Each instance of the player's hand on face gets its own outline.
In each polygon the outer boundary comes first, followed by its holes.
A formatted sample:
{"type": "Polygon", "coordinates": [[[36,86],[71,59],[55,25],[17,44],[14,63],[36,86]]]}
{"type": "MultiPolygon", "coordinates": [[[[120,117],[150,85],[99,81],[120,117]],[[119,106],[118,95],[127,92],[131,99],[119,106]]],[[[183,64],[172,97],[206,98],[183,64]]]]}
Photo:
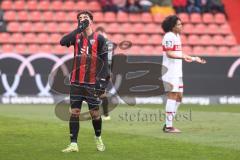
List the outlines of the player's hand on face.
{"type": "Polygon", "coordinates": [[[196,62],[200,63],[201,64],[205,64],[206,62],[206,60],[202,58],[198,57],[196,57],[196,62]]]}
{"type": "Polygon", "coordinates": [[[86,19],[82,21],[78,20],[78,28],[82,31],[84,31],[89,25],[89,20],[86,19]]]}

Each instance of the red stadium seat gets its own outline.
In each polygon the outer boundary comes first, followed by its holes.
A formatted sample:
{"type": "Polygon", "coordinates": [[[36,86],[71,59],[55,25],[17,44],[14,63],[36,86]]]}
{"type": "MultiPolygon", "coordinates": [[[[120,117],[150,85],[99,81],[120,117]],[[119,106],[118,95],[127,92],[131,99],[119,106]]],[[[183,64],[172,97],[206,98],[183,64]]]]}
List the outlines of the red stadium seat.
{"type": "Polygon", "coordinates": [[[38,10],[44,11],[49,10],[50,10],[50,2],[47,0],[42,0],[44,1],[39,1],[38,4],[38,10]]]}
{"type": "Polygon", "coordinates": [[[229,56],[230,54],[230,52],[229,47],[224,46],[220,46],[218,49],[218,55],[221,56],[229,56]]]}
{"type": "Polygon", "coordinates": [[[10,43],[14,43],[18,44],[23,43],[22,39],[23,41],[23,35],[20,33],[13,33],[10,38],[9,41],[10,43]]]}
{"type": "Polygon", "coordinates": [[[139,46],[134,45],[126,51],[127,55],[139,55],[142,48],[139,46]]]}
{"type": "Polygon", "coordinates": [[[43,44],[49,43],[49,35],[46,33],[39,33],[36,38],[36,43],[43,44]]]}
{"type": "Polygon", "coordinates": [[[60,23],[57,28],[58,28],[58,32],[65,33],[70,32],[72,27],[71,26],[69,23],[62,22],[64,23],[60,23]]]}
{"type": "Polygon", "coordinates": [[[21,27],[20,23],[16,22],[12,22],[8,23],[7,27],[7,31],[10,32],[20,32],[21,31],[21,27]]]}
{"type": "Polygon", "coordinates": [[[162,23],[162,22],[165,17],[164,15],[160,14],[154,14],[153,17],[153,21],[156,23],[162,23]]]}
{"type": "Polygon", "coordinates": [[[190,21],[189,15],[186,13],[179,13],[178,16],[181,20],[183,23],[189,23],[190,21]]]}
{"type": "MultiPolygon", "coordinates": [[[[102,12],[95,12],[93,13],[94,19],[94,21],[97,22],[103,22],[104,20],[104,16],[102,12]]],[[[75,17],[76,19],[76,15],[75,13],[75,17]]],[[[105,16],[105,18],[106,18],[106,17],[105,16]]]]}
{"type": "MultiPolygon", "coordinates": [[[[66,16],[66,17],[65,21],[72,22],[77,22],[77,13],[73,11],[74,12],[67,12],[69,13],[65,12],[66,16]]],[[[96,23],[95,19],[95,15],[94,18],[94,20],[96,23]]]]}
{"type": "Polygon", "coordinates": [[[140,19],[142,23],[152,23],[153,22],[153,18],[151,14],[146,12],[145,12],[141,14],[141,18],[140,19]]]}
{"type": "Polygon", "coordinates": [[[237,55],[239,56],[240,54],[240,47],[238,46],[234,46],[230,47],[230,55],[238,56],[237,55]]]}
{"type": "Polygon", "coordinates": [[[223,24],[226,23],[226,18],[224,14],[222,13],[216,13],[214,17],[214,19],[215,23],[219,24],[223,24]]]}
{"type": "Polygon", "coordinates": [[[5,45],[1,45],[1,52],[4,53],[9,53],[14,52],[14,45],[10,44],[3,44],[5,45]]]}
{"type": "Polygon", "coordinates": [[[202,15],[202,19],[203,23],[208,23],[206,24],[213,23],[214,23],[214,18],[212,13],[205,13],[202,15]]]}
{"type": "Polygon", "coordinates": [[[58,24],[54,22],[49,22],[51,23],[45,23],[46,26],[45,31],[46,32],[60,32],[58,31],[59,27],[58,24]]]}
{"type": "Polygon", "coordinates": [[[39,45],[33,44],[29,45],[28,45],[27,49],[27,53],[32,54],[38,53],[39,51],[39,45]]]}
{"type": "Polygon", "coordinates": [[[88,4],[88,5],[87,9],[94,12],[101,11],[101,7],[99,2],[95,1],[90,1],[88,4]]]}
{"type": "Polygon", "coordinates": [[[72,11],[75,7],[76,3],[75,5],[74,1],[65,1],[62,7],[61,8],[65,11],[72,11]]]}
{"type": "Polygon", "coordinates": [[[33,11],[37,10],[38,4],[37,0],[28,0],[27,2],[26,0],[26,5],[25,5],[27,10],[33,10],[33,11]]]}
{"type": "Polygon", "coordinates": [[[141,45],[145,45],[150,43],[150,40],[154,40],[155,37],[150,37],[149,35],[145,34],[141,34],[135,38],[138,38],[135,40],[137,44],[141,45]]]}
{"type": "Polygon", "coordinates": [[[205,33],[210,34],[220,34],[218,33],[222,31],[218,29],[220,28],[215,24],[209,24],[206,29],[205,32],[205,33]]]}
{"type": "Polygon", "coordinates": [[[112,12],[106,12],[104,15],[104,22],[116,22],[116,14],[112,12]]]}
{"type": "Polygon", "coordinates": [[[77,0],[77,4],[76,2],[74,9],[77,11],[81,11],[79,10],[84,9],[88,7],[88,5],[86,1],[80,1],[82,0],[78,1],[77,0]]]}
{"type": "Polygon", "coordinates": [[[146,46],[141,47],[140,54],[143,55],[149,56],[153,55],[155,48],[154,47],[149,45],[144,45],[146,46]]]}
{"type": "Polygon", "coordinates": [[[54,15],[52,11],[46,11],[42,12],[42,20],[46,22],[50,21],[54,21],[53,16],[54,18],[54,15]]]}
{"type": "Polygon", "coordinates": [[[146,24],[143,31],[144,31],[144,33],[152,34],[156,33],[160,33],[158,31],[159,29],[157,25],[153,23],[149,23],[151,24],[146,24]]]}
{"type": "Polygon", "coordinates": [[[132,45],[131,47],[126,49],[119,47],[116,48],[115,52],[119,52],[117,53],[119,54],[131,55],[129,54],[133,55],[134,54],[135,55],[134,51],[133,53],[130,52],[131,48],[135,46],[136,45],[132,45]]]}
{"type": "Polygon", "coordinates": [[[205,48],[206,54],[212,56],[216,55],[218,51],[216,47],[212,46],[209,46],[205,48]]]}
{"type": "Polygon", "coordinates": [[[14,1],[13,5],[13,9],[16,10],[24,10],[25,8],[25,1],[21,0],[17,0],[15,1],[14,1]]]}
{"type": "Polygon", "coordinates": [[[106,27],[106,32],[109,33],[119,33],[119,23],[111,23],[107,26],[109,27],[106,27]]]}
{"type": "Polygon", "coordinates": [[[15,45],[15,51],[16,53],[25,54],[27,50],[27,46],[23,44],[19,44],[15,45]]]}
{"type": "Polygon", "coordinates": [[[3,1],[2,1],[1,5],[1,9],[6,10],[10,10],[14,7],[12,7],[13,5],[13,1],[9,0],[5,1],[7,0],[3,1]]]}
{"type": "MultiPolygon", "coordinates": [[[[4,20],[9,21],[13,21],[17,20],[17,15],[15,11],[5,11],[4,14],[4,20]]],[[[4,0],[4,2],[5,2],[5,1],[4,0]]]]}
{"type": "MultiPolygon", "coordinates": [[[[41,12],[37,11],[31,11],[33,12],[28,12],[29,16],[29,20],[33,22],[37,22],[42,20],[42,16],[41,12]]],[[[53,15],[49,15],[47,16],[51,16],[53,15]]]]}
{"type": "Polygon", "coordinates": [[[124,34],[131,33],[132,33],[133,27],[132,29],[132,25],[128,23],[126,23],[122,24],[120,27],[119,25],[119,29],[120,33],[126,33],[124,34]]]}
{"type": "Polygon", "coordinates": [[[192,48],[193,47],[187,46],[183,46],[182,50],[183,52],[184,53],[189,55],[193,55],[192,51],[193,53],[192,48]]]}
{"type": "Polygon", "coordinates": [[[225,45],[225,40],[223,36],[219,35],[214,35],[211,42],[212,42],[212,44],[219,46],[225,45]]]}
{"type": "Polygon", "coordinates": [[[53,20],[59,22],[65,22],[66,21],[68,17],[67,18],[66,12],[58,11],[60,12],[55,12],[54,17],[53,15],[53,20]]]}
{"type": "MultiPolygon", "coordinates": [[[[95,23],[95,25],[93,27],[94,31],[97,27],[102,27],[106,29],[107,33],[108,32],[108,28],[110,28],[105,26],[109,26],[113,24],[117,24],[118,26],[118,23],[111,23],[108,25],[105,24],[107,23],[95,23]]],[[[114,25],[113,26],[114,28],[114,25]]]]}
{"type": "Polygon", "coordinates": [[[202,19],[201,14],[197,13],[194,13],[190,14],[190,19],[191,23],[202,23],[202,19]]]}
{"type": "MultiPolygon", "coordinates": [[[[10,34],[6,32],[0,32],[0,43],[5,43],[9,42],[10,36],[10,34]]],[[[4,45],[3,44],[3,46],[4,46],[4,45]]]]}
{"type": "MultiPolygon", "coordinates": [[[[24,22],[22,23],[21,24],[21,31],[24,32],[32,32],[33,24],[29,22],[24,22]]],[[[20,26],[20,23],[19,24],[20,26]]]]}
{"type": "Polygon", "coordinates": [[[51,1],[50,8],[51,10],[55,11],[62,10],[63,6],[63,5],[62,1],[54,0],[56,1],[51,1]]]}
{"type": "Polygon", "coordinates": [[[37,38],[36,34],[32,33],[27,33],[25,34],[23,39],[24,43],[33,44],[31,43],[36,43],[37,39],[37,38]]]}
{"type": "Polygon", "coordinates": [[[193,34],[194,32],[194,25],[190,23],[188,24],[183,25],[183,33],[186,34],[193,34]]]}
{"type": "Polygon", "coordinates": [[[124,40],[129,41],[134,45],[135,44],[137,44],[137,35],[133,34],[127,34],[124,38],[124,40]]]}
{"type": "Polygon", "coordinates": [[[42,45],[40,45],[39,50],[39,52],[48,53],[50,53],[48,54],[52,53],[53,49],[52,50],[52,45],[46,44],[42,45]]]}
{"type": "Polygon", "coordinates": [[[49,39],[49,43],[55,44],[59,44],[60,40],[62,36],[60,34],[54,33],[52,34],[50,34],[49,39]]]}
{"type": "Polygon", "coordinates": [[[17,13],[18,17],[18,21],[28,21],[28,17],[29,13],[26,11],[20,11],[17,13]]]}
{"type": "Polygon", "coordinates": [[[37,23],[33,23],[32,30],[34,32],[44,32],[45,30],[45,26],[46,28],[45,23],[39,22],[35,22],[37,23]]]}
{"type": "Polygon", "coordinates": [[[194,46],[192,52],[193,53],[189,55],[205,55],[206,54],[205,51],[204,47],[200,46],[194,46]]]}
{"type": "MultiPolygon", "coordinates": [[[[67,47],[69,48],[65,47],[65,53],[68,54],[73,54],[74,52],[74,47],[72,45],[71,47],[67,47]]],[[[59,45],[58,44],[58,46],[59,46],[59,45]]]]}
{"type": "Polygon", "coordinates": [[[220,28],[219,28],[222,34],[231,34],[232,32],[230,27],[228,23],[227,23],[220,25],[220,28]]]}
{"type": "Polygon", "coordinates": [[[188,38],[188,44],[191,45],[198,45],[200,40],[199,41],[199,36],[195,35],[189,35],[188,38]]]}
{"type": "MultiPolygon", "coordinates": [[[[149,44],[156,45],[161,45],[162,40],[162,36],[159,34],[152,34],[154,35],[150,36],[149,41],[148,40],[149,44]]],[[[144,42],[143,38],[142,41],[144,42]]]]}
{"type": "Polygon", "coordinates": [[[187,38],[185,34],[182,34],[181,37],[181,41],[183,45],[186,45],[187,43],[187,38]]]}
{"type": "Polygon", "coordinates": [[[133,33],[143,33],[144,31],[144,24],[140,23],[135,23],[137,24],[133,24],[132,28],[134,28],[133,33]]]}
{"type": "Polygon", "coordinates": [[[128,22],[129,18],[128,20],[128,14],[124,12],[118,12],[117,15],[117,21],[120,22],[128,22]]]}
{"type": "Polygon", "coordinates": [[[112,40],[113,42],[118,44],[119,43],[120,43],[125,40],[124,36],[121,34],[115,34],[112,36],[112,40]]]}
{"type": "Polygon", "coordinates": [[[159,45],[155,47],[153,53],[155,55],[162,55],[163,53],[163,51],[162,46],[159,45]]]}
{"type": "Polygon", "coordinates": [[[67,53],[66,49],[67,51],[66,47],[59,45],[55,45],[54,44],[53,49],[54,54],[63,54],[67,53]]]}
{"type": "Polygon", "coordinates": [[[192,32],[195,34],[205,34],[207,29],[207,27],[202,23],[198,24],[196,24],[192,32]]]}
{"type": "Polygon", "coordinates": [[[225,38],[225,44],[231,46],[237,45],[237,42],[234,36],[232,35],[227,35],[225,38]]]}
{"type": "Polygon", "coordinates": [[[129,22],[136,22],[134,23],[139,22],[141,21],[141,15],[139,14],[129,14],[129,22]]]}
{"type": "Polygon", "coordinates": [[[208,35],[204,35],[200,37],[199,45],[200,44],[201,45],[209,45],[214,44],[214,43],[211,36],[208,35]]]}
{"type": "Polygon", "coordinates": [[[164,34],[164,32],[161,26],[162,25],[156,24],[155,23],[156,31],[157,33],[164,34]]]}

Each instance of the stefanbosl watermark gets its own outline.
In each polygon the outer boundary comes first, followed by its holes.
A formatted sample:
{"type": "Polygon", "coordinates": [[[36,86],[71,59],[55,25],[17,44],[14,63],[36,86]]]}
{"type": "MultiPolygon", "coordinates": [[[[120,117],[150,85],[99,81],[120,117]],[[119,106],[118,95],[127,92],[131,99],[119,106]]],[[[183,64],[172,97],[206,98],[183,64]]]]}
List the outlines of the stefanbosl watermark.
{"type": "MultiPolygon", "coordinates": [[[[165,121],[166,116],[165,111],[160,110],[146,111],[139,109],[140,110],[130,111],[126,111],[119,114],[118,115],[118,121],[133,122],[158,122],[165,121]]],[[[191,108],[186,112],[180,112],[175,115],[170,116],[169,118],[170,118],[174,121],[192,121],[192,112],[191,108]]]]}

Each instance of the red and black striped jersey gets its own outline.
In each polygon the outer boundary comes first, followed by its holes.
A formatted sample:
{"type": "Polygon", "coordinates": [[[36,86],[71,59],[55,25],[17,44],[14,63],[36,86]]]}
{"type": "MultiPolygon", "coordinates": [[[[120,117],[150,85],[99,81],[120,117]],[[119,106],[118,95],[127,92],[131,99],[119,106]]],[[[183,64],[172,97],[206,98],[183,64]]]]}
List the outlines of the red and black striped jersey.
{"type": "Polygon", "coordinates": [[[98,79],[106,79],[109,77],[108,56],[106,44],[106,39],[101,35],[95,32],[91,34],[91,35],[87,37],[80,33],[72,34],[73,32],[64,37],[61,41],[61,45],[67,46],[74,45],[74,51],[73,68],[72,70],[70,82],[72,83],[79,84],[95,84],[98,79]],[[62,40],[65,40],[64,44],[62,40]],[[67,40],[66,38],[68,35],[67,40]]]}

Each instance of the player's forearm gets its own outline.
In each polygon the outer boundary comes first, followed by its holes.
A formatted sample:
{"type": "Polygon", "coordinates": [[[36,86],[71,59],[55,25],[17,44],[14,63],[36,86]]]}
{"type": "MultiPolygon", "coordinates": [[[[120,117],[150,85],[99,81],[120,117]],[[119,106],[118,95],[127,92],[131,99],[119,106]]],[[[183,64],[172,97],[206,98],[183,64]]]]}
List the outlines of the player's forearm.
{"type": "Polygon", "coordinates": [[[169,58],[178,59],[183,59],[184,57],[183,58],[184,54],[180,55],[175,52],[171,51],[167,51],[166,53],[169,58]]]}
{"type": "Polygon", "coordinates": [[[192,58],[192,57],[186,54],[182,53],[183,54],[178,54],[175,52],[171,51],[167,51],[167,55],[169,58],[178,59],[192,58]]]}
{"type": "Polygon", "coordinates": [[[101,59],[103,64],[102,69],[100,72],[98,77],[101,78],[105,79],[109,79],[110,75],[109,67],[108,62],[108,57],[107,53],[104,53],[100,55],[100,59],[101,59]]]}
{"type": "Polygon", "coordinates": [[[79,32],[79,29],[75,29],[75,30],[66,35],[62,37],[60,41],[60,45],[69,47],[69,46],[73,44],[76,36],[79,32]]]}

